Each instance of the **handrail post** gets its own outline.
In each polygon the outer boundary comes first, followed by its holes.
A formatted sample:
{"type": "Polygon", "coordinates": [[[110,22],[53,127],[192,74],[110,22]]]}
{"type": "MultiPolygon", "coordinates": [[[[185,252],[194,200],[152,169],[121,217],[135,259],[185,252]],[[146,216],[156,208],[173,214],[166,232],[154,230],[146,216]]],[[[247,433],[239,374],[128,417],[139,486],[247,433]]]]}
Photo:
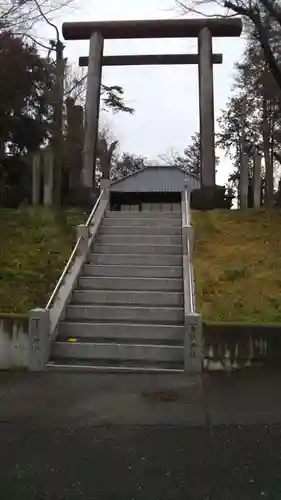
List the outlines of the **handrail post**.
{"type": "Polygon", "coordinates": [[[200,373],[202,369],[202,357],[203,359],[202,350],[202,319],[201,315],[194,312],[194,313],[185,315],[185,328],[184,351],[184,367],[186,372],[200,373]]]}
{"type": "Polygon", "coordinates": [[[82,255],[84,255],[88,250],[89,240],[90,234],[89,230],[89,226],[88,226],[84,224],[79,224],[81,225],[77,225],[76,229],[77,239],[79,241],[78,252],[82,255]]]}
{"type": "Polygon", "coordinates": [[[44,370],[45,365],[48,360],[50,356],[50,343],[49,339],[50,329],[50,321],[49,310],[37,308],[30,311],[29,316],[29,347],[28,366],[30,371],[40,371],[44,370]]]}

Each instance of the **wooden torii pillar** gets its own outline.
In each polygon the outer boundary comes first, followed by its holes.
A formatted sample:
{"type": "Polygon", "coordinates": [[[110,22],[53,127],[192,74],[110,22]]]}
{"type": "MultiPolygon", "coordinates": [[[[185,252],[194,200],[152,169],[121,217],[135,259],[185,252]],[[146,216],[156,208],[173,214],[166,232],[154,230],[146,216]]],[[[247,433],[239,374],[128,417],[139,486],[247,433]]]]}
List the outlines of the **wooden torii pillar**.
{"type": "MultiPolygon", "coordinates": [[[[201,180],[203,186],[215,185],[214,117],[213,75],[212,37],[233,37],[240,36],[242,29],[242,20],[237,18],[210,19],[209,18],[196,19],[159,20],[139,21],[80,22],[72,22],[64,23],[62,29],[63,35],[66,40],[90,40],[90,45],[88,63],[88,77],[85,116],[85,124],[86,128],[84,145],[82,179],[85,187],[92,188],[94,179],[93,172],[95,165],[97,146],[101,80],[103,60],[104,39],[161,38],[177,38],[198,37],[199,94],[201,153],[201,180]]],[[[134,56],[122,56],[129,58],[134,56]]],[[[160,58],[164,56],[152,56],[160,58]]],[[[144,58],[149,56],[138,56],[144,58]]]]}
{"type": "MultiPolygon", "coordinates": [[[[201,59],[197,54],[151,54],[147,55],[131,55],[109,56],[103,56],[101,60],[101,66],[126,66],[159,65],[188,65],[197,64],[201,67],[200,63],[201,59]]],[[[92,83],[89,90],[95,89],[96,93],[96,97],[92,103],[90,95],[86,102],[91,109],[88,112],[90,116],[87,121],[88,135],[85,140],[85,164],[95,164],[95,151],[90,152],[91,148],[96,148],[95,138],[98,136],[96,130],[92,129],[92,133],[89,133],[91,126],[99,128],[98,127],[99,104],[97,107],[95,103],[99,103],[100,94],[98,88],[92,83]],[[96,118],[91,125],[90,121],[91,118],[96,117],[96,118]],[[90,154],[94,155],[93,162],[90,154]]],[[[79,66],[83,67],[87,66],[89,69],[89,75],[92,74],[90,70],[91,58],[87,56],[83,56],[79,58],[79,66]]],[[[213,64],[222,64],[222,54],[211,54],[211,72],[213,64]]],[[[93,178],[93,174],[89,172],[89,175],[85,174],[84,179],[93,178]]],[[[213,145],[212,127],[208,137],[212,140],[211,144],[213,145]]],[[[201,121],[203,130],[206,121],[204,116],[201,121]]],[[[210,162],[207,162],[205,170],[209,168],[210,171],[210,162]]],[[[205,136],[203,134],[203,144],[207,143],[206,142],[205,136]]],[[[99,75],[101,72],[97,69],[94,71],[99,75]]],[[[200,110],[205,110],[204,106],[200,106],[200,110]]],[[[200,94],[200,103],[202,98],[202,91],[200,94]]],[[[200,74],[204,75],[204,71],[200,71],[200,74]]],[[[213,118],[214,116],[213,110],[211,110],[213,118]]],[[[97,57],[93,59],[97,62],[97,57]]],[[[207,116],[209,110],[207,108],[207,116]]],[[[210,103],[213,104],[213,99],[210,103]]]]}
{"type": "Polygon", "coordinates": [[[198,67],[199,73],[199,102],[200,124],[201,158],[201,182],[203,186],[215,186],[215,140],[214,99],[212,53],[212,35],[209,28],[205,27],[199,32],[198,39],[198,45],[199,63],[198,67]]]}

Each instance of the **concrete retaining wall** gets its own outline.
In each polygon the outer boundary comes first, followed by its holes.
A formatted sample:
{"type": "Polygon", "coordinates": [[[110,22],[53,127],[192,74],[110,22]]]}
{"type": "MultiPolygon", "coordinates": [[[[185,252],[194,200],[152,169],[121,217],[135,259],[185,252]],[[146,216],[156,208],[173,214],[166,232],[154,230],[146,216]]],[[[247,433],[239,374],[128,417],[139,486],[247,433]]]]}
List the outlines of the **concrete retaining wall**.
{"type": "Polygon", "coordinates": [[[281,324],[267,324],[261,325],[257,324],[221,323],[203,323],[203,330],[204,369],[208,371],[217,370],[228,370],[239,369],[252,366],[259,366],[279,364],[281,368],[281,324]]]}
{"type": "Polygon", "coordinates": [[[8,315],[0,314],[0,370],[9,369],[27,368],[28,364],[28,316],[8,315]]]}
{"type": "MultiPolygon", "coordinates": [[[[208,371],[221,370],[234,370],[252,366],[281,365],[281,324],[271,324],[259,325],[257,324],[203,323],[203,341],[204,369],[208,371]]],[[[28,364],[28,315],[16,315],[0,314],[0,369],[10,369],[27,368],[28,364]]]]}

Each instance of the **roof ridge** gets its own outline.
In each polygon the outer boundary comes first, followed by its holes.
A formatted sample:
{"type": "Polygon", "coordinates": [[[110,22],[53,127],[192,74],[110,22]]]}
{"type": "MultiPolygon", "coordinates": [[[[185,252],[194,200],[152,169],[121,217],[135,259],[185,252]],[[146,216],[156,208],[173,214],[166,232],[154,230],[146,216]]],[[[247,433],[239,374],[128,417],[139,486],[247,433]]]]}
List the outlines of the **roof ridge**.
{"type": "Polygon", "coordinates": [[[142,172],[148,168],[176,168],[189,175],[197,179],[200,179],[200,177],[190,172],[189,172],[182,167],[178,165],[168,165],[170,164],[157,165],[149,164],[151,165],[146,165],[143,167],[129,174],[124,176],[121,178],[111,182],[111,185],[114,185],[125,180],[126,179],[136,175],[142,172]]]}

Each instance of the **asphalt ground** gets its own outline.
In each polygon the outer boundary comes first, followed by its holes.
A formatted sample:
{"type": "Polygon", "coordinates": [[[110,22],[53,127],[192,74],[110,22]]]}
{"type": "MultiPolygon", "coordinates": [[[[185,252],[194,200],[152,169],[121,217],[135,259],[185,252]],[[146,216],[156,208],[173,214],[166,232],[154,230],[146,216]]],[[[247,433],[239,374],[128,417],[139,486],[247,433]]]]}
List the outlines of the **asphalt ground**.
{"type": "Polygon", "coordinates": [[[164,500],[168,499],[233,500],[281,499],[281,371],[250,370],[235,374],[215,374],[198,377],[181,376],[76,374],[44,373],[40,374],[0,373],[0,500],[61,499],[164,500]]]}

